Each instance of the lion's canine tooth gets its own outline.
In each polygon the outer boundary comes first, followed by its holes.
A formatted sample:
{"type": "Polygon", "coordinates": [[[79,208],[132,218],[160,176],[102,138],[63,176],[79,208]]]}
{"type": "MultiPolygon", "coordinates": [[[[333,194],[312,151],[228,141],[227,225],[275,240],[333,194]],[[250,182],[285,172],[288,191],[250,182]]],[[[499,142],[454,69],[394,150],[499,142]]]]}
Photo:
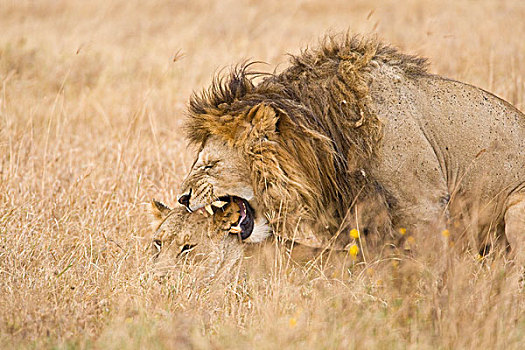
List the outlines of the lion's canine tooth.
{"type": "Polygon", "coordinates": [[[242,232],[242,229],[238,226],[234,226],[236,227],[231,227],[230,230],[231,233],[233,233],[237,234],[242,232]]]}
{"type": "Polygon", "coordinates": [[[212,208],[210,204],[209,204],[205,206],[205,210],[211,215],[215,214],[214,213],[212,208]]]}
{"type": "Polygon", "coordinates": [[[214,206],[218,208],[221,208],[225,206],[228,202],[217,200],[219,201],[215,201],[211,204],[214,206]]]}

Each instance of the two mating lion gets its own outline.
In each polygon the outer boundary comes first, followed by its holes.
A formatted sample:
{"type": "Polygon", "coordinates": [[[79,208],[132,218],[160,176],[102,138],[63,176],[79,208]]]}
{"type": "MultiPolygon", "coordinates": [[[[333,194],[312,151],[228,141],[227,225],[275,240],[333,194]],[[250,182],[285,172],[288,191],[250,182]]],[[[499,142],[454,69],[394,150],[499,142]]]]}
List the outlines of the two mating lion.
{"type": "Polygon", "coordinates": [[[279,75],[268,75],[256,86],[245,66],[225,78],[217,78],[209,89],[191,98],[187,134],[190,142],[199,146],[198,156],[182,186],[182,194],[178,200],[191,214],[179,208],[171,212],[168,208],[157,210],[156,237],[159,252],[168,249],[159,231],[171,237],[187,237],[174,248],[176,254],[216,242],[217,252],[237,243],[233,236],[244,242],[258,243],[271,235],[312,247],[344,248],[351,240],[347,230],[356,227],[370,239],[382,240],[395,236],[398,228],[425,238],[456,226],[460,219],[469,223],[456,231],[470,230],[506,240],[512,253],[523,262],[525,234],[525,116],[512,105],[485,91],[470,85],[428,73],[426,59],[404,54],[371,38],[346,37],[326,39],[316,50],[307,50],[292,59],[291,65],[279,75]]]}

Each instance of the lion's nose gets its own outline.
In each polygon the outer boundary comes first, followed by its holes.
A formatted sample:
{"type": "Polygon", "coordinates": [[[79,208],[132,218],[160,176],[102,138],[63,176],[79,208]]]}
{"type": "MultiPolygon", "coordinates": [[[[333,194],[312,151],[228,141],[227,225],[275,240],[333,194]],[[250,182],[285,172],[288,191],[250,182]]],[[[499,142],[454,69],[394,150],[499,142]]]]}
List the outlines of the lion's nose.
{"type": "Polygon", "coordinates": [[[188,194],[184,194],[179,197],[178,202],[183,205],[187,207],[189,207],[189,203],[191,195],[191,190],[188,194]]]}

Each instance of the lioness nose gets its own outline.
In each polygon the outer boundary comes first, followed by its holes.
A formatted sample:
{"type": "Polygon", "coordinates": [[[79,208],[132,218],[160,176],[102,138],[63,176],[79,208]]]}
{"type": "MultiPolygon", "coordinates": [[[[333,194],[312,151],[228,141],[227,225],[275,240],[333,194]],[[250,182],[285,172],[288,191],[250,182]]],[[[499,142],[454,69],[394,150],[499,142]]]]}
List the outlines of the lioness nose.
{"type": "Polygon", "coordinates": [[[178,202],[183,205],[187,207],[189,207],[189,203],[191,194],[191,192],[188,194],[184,194],[179,197],[178,202]]]}

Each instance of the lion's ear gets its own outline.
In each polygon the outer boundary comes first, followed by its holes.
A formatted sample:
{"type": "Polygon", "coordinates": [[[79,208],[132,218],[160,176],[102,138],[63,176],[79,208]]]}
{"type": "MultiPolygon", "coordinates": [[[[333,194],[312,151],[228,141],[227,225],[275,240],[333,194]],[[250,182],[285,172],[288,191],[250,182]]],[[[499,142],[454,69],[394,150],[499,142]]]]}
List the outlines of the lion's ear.
{"type": "Polygon", "coordinates": [[[158,201],[154,200],[151,202],[150,209],[150,214],[151,226],[155,229],[160,225],[163,220],[164,220],[171,210],[169,207],[158,201]]]}
{"type": "Polygon", "coordinates": [[[248,118],[252,126],[252,132],[263,134],[270,132],[275,132],[278,130],[279,116],[277,112],[273,107],[263,103],[254,106],[248,113],[248,118]]]}

